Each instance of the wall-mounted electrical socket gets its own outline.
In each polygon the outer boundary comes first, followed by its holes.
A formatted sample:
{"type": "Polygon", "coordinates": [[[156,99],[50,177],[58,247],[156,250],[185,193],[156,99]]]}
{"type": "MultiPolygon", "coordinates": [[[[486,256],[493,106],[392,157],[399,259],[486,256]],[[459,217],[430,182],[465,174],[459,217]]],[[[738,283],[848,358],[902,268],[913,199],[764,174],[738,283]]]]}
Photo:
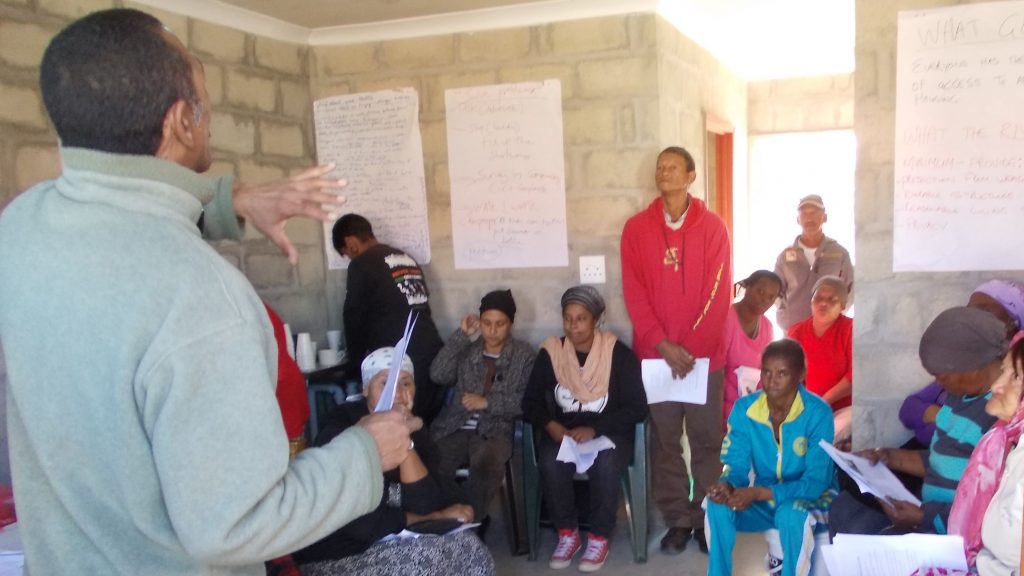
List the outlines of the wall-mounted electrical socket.
{"type": "Polygon", "coordinates": [[[580,274],[580,284],[602,284],[606,282],[605,259],[605,255],[598,255],[594,256],[582,256],[579,258],[580,274]]]}

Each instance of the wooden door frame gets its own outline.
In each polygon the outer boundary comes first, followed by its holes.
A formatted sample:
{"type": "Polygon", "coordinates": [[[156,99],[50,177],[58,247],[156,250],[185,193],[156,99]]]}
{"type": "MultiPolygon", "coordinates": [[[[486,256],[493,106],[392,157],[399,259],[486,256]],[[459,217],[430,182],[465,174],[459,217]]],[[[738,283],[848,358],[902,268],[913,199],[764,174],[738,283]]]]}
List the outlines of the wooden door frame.
{"type": "Polygon", "coordinates": [[[729,123],[710,113],[705,113],[705,131],[714,135],[715,168],[714,173],[707,176],[714,178],[715,186],[715,205],[710,207],[715,212],[723,219],[729,232],[730,238],[734,237],[733,181],[734,159],[734,127],[729,123]]]}

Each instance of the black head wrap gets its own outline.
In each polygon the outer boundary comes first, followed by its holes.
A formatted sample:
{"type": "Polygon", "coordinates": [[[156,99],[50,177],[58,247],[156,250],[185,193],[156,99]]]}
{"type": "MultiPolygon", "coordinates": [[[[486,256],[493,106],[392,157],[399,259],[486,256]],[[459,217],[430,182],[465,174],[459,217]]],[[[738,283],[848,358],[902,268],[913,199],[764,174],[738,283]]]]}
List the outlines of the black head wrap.
{"type": "Polygon", "coordinates": [[[507,315],[510,321],[514,322],[516,310],[516,305],[512,295],[511,290],[495,290],[485,295],[482,299],[480,305],[480,313],[493,309],[498,310],[507,315]]]}

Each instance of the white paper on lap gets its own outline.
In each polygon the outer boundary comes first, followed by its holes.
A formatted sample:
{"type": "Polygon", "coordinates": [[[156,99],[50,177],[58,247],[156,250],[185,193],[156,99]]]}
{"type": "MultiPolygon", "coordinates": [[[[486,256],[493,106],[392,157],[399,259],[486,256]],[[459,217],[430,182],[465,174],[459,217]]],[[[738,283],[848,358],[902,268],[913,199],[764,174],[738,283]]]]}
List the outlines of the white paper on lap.
{"type": "Polygon", "coordinates": [[[605,436],[600,436],[579,444],[571,436],[565,434],[555,460],[568,463],[575,464],[577,474],[585,473],[593,464],[601,450],[615,448],[615,443],[605,436]]]}

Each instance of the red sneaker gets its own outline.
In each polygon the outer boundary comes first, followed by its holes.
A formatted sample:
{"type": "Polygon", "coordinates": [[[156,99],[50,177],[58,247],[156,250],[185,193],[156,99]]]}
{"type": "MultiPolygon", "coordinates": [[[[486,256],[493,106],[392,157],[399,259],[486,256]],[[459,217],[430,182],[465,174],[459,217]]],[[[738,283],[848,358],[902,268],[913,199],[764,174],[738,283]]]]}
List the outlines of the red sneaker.
{"type": "Polygon", "coordinates": [[[582,546],[578,530],[560,529],[558,532],[559,539],[555,550],[549,562],[549,567],[553,569],[562,569],[568,567],[571,563],[572,559],[581,548],[582,546]]]}
{"type": "Polygon", "coordinates": [[[597,571],[602,567],[606,560],[609,550],[609,542],[607,538],[591,535],[589,535],[586,549],[578,568],[580,572],[588,573],[597,571]]]}

